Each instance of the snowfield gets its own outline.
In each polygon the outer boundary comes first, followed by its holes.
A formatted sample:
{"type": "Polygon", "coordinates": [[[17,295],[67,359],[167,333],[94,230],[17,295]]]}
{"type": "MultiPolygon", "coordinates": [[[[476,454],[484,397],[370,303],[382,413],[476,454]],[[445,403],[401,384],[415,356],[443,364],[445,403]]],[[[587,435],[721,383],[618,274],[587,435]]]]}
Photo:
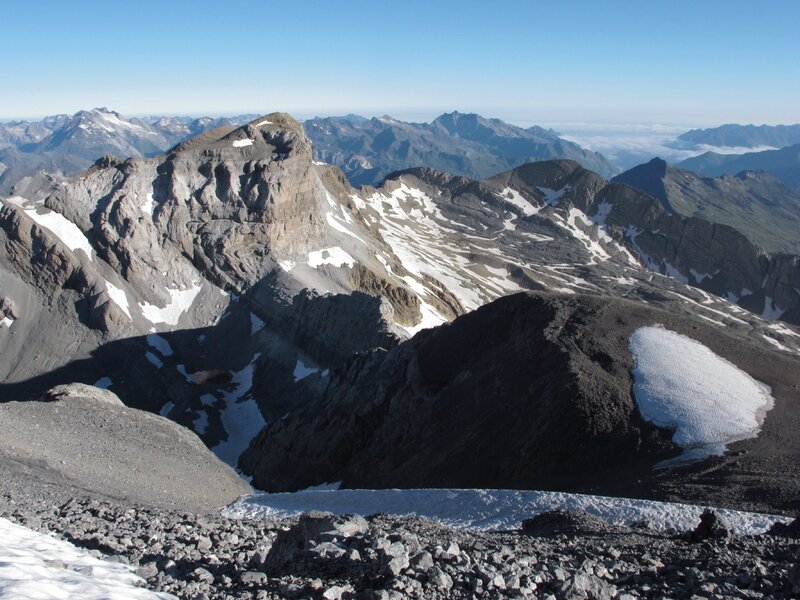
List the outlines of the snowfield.
{"type": "MultiPolygon", "coordinates": [[[[318,487],[294,493],[261,494],[243,497],[223,509],[223,515],[234,518],[277,519],[298,515],[311,510],[328,511],[337,514],[355,513],[365,515],[384,513],[403,516],[412,515],[428,518],[459,529],[489,530],[505,530],[519,528],[522,520],[550,510],[563,509],[588,512],[614,524],[628,525],[644,520],[654,529],[664,530],[670,528],[686,532],[695,528],[705,507],[673,503],[557,492],[518,490],[458,489],[323,490],[318,487]]],[[[786,517],[721,509],[714,510],[728,518],[735,531],[741,534],[763,533],[776,522],[789,522],[786,517]]]]}
{"type": "Polygon", "coordinates": [[[177,326],[182,315],[190,309],[195,299],[201,290],[201,286],[193,283],[192,287],[186,290],[177,289],[167,289],[172,300],[163,308],[144,302],[140,302],[139,306],[142,313],[143,317],[153,324],[164,323],[171,326],[177,326]]]}
{"type": "Polygon", "coordinates": [[[93,261],[92,252],[92,246],[83,231],[76,225],[59,213],[42,207],[27,207],[28,200],[21,197],[15,196],[6,199],[7,203],[22,209],[29,218],[52,233],[68,248],[74,252],[81,250],[87,256],[89,261],[93,261]]]}
{"type": "Polygon", "coordinates": [[[118,563],[96,559],[71,544],[31,530],[0,517],[0,600],[76,599],[87,600],[173,600],[175,595],[156,593],[138,587],[145,582],[133,573],[129,567],[118,563]]]}
{"type": "Polygon", "coordinates": [[[673,442],[687,450],[678,460],[693,460],[723,453],[728,443],[757,436],[767,411],[774,406],[770,388],[754,379],[695,340],[664,328],[651,326],[638,329],[630,338],[630,347],[635,363],[633,371],[635,397],[643,418],[660,427],[674,429],[673,442]]]}

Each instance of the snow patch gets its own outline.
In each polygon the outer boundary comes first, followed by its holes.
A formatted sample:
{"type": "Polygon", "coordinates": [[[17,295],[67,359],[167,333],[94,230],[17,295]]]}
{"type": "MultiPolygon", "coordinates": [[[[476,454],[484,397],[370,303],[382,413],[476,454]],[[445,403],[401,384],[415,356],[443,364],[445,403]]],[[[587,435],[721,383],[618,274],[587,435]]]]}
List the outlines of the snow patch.
{"type": "Polygon", "coordinates": [[[201,289],[201,285],[194,285],[187,290],[173,289],[167,289],[171,297],[171,301],[163,308],[146,303],[139,303],[142,314],[144,318],[154,324],[161,323],[165,323],[172,326],[177,326],[181,316],[190,309],[194,301],[201,289]]]}
{"type": "Polygon", "coordinates": [[[680,282],[684,284],[688,285],[688,278],[684,275],[675,267],[670,263],[664,260],[665,271],[667,276],[680,282]]]}
{"type": "Polygon", "coordinates": [[[154,199],[152,193],[148,193],[146,197],[146,201],[142,203],[141,208],[143,214],[149,215],[152,219],[154,211],[154,199]]]}
{"type": "Polygon", "coordinates": [[[311,486],[299,491],[330,491],[339,490],[343,481],[338,481],[336,482],[332,482],[320,484],[315,486],[311,486]]]}
{"type": "Polygon", "coordinates": [[[546,201],[546,205],[551,206],[557,206],[564,194],[570,190],[570,186],[568,184],[562,188],[557,190],[549,188],[544,187],[540,187],[536,188],[545,196],[546,201]]]}
{"type": "Polygon", "coordinates": [[[499,197],[504,201],[522,210],[525,217],[539,213],[540,208],[533,205],[517,191],[509,187],[506,187],[500,192],[499,197]]]}
{"type": "Polygon", "coordinates": [[[173,356],[173,351],[168,341],[159,335],[157,334],[150,334],[146,336],[146,341],[149,346],[159,352],[164,357],[173,356]]]}
{"type": "MultiPolygon", "coordinates": [[[[597,260],[604,261],[609,260],[611,257],[598,241],[593,238],[577,225],[577,220],[580,220],[584,226],[589,227],[593,226],[594,222],[590,219],[579,209],[573,207],[569,209],[566,219],[556,215],[558,217],[554,222],[571,234],[574,238],[583,243],[586,249],[592,257],[588,265],[595,265],[597,260]]],[[[611,239],[605,232],[601,232],[599,238],[609,242],[611,239]]]]}
{"type": "Polygon", "coordinates": [[[764,309],[762,315],[764,318],[772,320],[778,320],[782,316],[785,311],[779,308],[771,297],[766,296],[764,302],[764,309]]]}
{"type": "Polygon", "coordinates": [[[606,201],[602,201],[597,207],[597,210],[595,214],[592,218],[594,222],[601,226],[605,226],[607,224],[605,222],[607,217],[610,213],[613,208],[611,204],[606,201]]]}
{"type": "Polygon", "coordinates": [[[249,138],[245,138],[245,139],[236,140],[232,142],[232,146],[236,148],[246,147],[249,146],[253,145],[254,142],[255,141],[249,138]]]}
{"type": "MultiPolygon", "coordinates": [[[[426,517],[456,528],[478,530],[503,530],[519,528],[522,520],[544,512],[559,509],[587,512],[615,524],[628,525],[644,520],[654,529],[664,530],[670,528],[687,531],[695,528],[705,507],[692,505],[623,498],[615,498],[568,493],[525,490],[451,489],[394,489],[390,490],[311,490],[292,493],[261,494],[243,497],[223,509],[223,515],[234,518],[277,519],[293,516],[312,510],[330,511],[336,514],[356,513],[364,515],[380,513],[426,517]]],[[[715,508],[716,512],[728,518],[734,530],[741,534],[763,533],[776,522],[788,522],[790,518],[785,517],[715,508]]]]}
{"type": "Polygon", "coordinates": [[[698,284],[702,283],[704,279],[712,279],[720,270],[716,270],[713,274],[705,273],[701,273],[690,267],[689,271],[694,278],[698,284]]]}
{"type": "Polygon", "coordinates": [[[92,386],[104,389],[108,389],[113,383],[113,382],[109,377],[105,376],[96,381],[92,386]]]}
{"type": "Polygon", "coordinates": [[[205,434],[209,423],[208,415],[205,411],[201,411],[198,416],[194,419],[193,424],[193,428],[196,433],[201,436],[205,434]]]}
{"type": "Polygon", "coordinates": [[[310,267],[317,268],[322,265],[327,264],[337,267],[342,267],[344,264],[351,268],[354,266],[356,260],[341,248],[337,246],[316,251],[309,252],[308,257],[308,263],[310,267]]]}
{"type": "Polygon", "coordinates": [[[315,367],[310,367],[305,364],[302,360],[298,358],[294,369],[293,374],[295,382],[297,382],[319,371],[319,369],[315,367]]]}
{"type": "Polygon", "coordinates": [[[265,322],[259,318],[259,317],[252,313],[250,313],[251,332],[250,333],[251,336],[261,330],[265,327],[265,322]]]}
{"type": "Polygon", "coordinates": [[[163,363],[160,358],[153,353],[149,351],[145,353],[145,358],[152,364],[159,369],[163,367],[163,363]]]}
{"type": "Polygon", "coordinates": [[[0,328],[5,327],[10,328],[13,323],[15,319],[10,318],[12,317],[4,316],[0,321],[0,328]]]}
{"type": "Polygon", "coordinates": [[[634,360],[634,394],[642,417],[660,427],[674,429],[673,442],[691,453],[678,458],[698,459],[723,454],[727,443],[756,436],[767,412],[774,405],[770,389],[693,339],[661,327],[651,326],[637,329],[630,339],[630,347],[634,360]]]}
{"type": "Polygon", "coordinates": [[[279,265],[281,269],[282,269],[286,272],[291,272],[293,268],[294,268],[296,264],[295,261],[287,260],[279,262],[279,265]]]}
{"type": "Polygon", "coordinates": [[[269,120],[264,120],[254,125],[257,127],[261,127],[267,125],[271,125],[275,123],[269,120]]]}
{"type": "Polygon", "coordinates": [[[83,600],[160,600],[175,599],[172,595],[152,592],[141,587],[145,582],[132,572],[132,568],[122,564],[93,558],[86,552],[69,543],[13,523],[5,518],[0,518],[0,598],[10,600],[24,600],[54,598],[79,598],[83,600]]]}
{"type": "Polygon", "coordinates": [[[92,261],[92,247],[88,239],[80,228],[61,214],[51,210],[40,207],[26,207],[27,199],[16,196],[5,199],[8,203],[21,209],[32,220],[52,233],[68,248],[73,252],[80,250],[84,252],[90,261],[92,261]],[[39,213],[40,210],[45,212],[39,213]]]}
{"type": "Polygon", "coordinates": [[[130,319],[132,319],[129,309],[129,305],[126,293],[120,288],[118,288],[109,282],[105,281],[106,290],[110,298],[125,314],[130,319]]]}
{"type": "Polygon", "coordinates": [[[267,424],[256,402],[250,394],[253,386],[253,379],[256,362],[260,356],[258,352],[248,364],[241,371],[234,372],[230,385],[232,389],[224,393],[225,405],[220,414],[221,420],[227,436],[226,440],[213,447],[212,451],[222,460],[235,468],[240,454],[247,448],[254,436],[267,424]]]}

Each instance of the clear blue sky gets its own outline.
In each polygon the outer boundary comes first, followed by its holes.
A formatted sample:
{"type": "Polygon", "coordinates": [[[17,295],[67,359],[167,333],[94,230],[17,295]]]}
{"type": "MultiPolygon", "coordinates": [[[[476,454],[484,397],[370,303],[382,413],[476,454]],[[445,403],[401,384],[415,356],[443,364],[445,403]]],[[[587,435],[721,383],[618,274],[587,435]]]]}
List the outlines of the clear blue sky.
{"type": "Polygon", "coordinates": [[[160,114],[227,114],[286,110],[300,117],[349,111],[424,119],[446,110],[476,111],[513,120],[711,124],[726,122],[800,122],[800,1],[673,0],[669,1],[439,1],[229,0],[218,2],[173,0],[125,2],[86,0],[4,0],[0,5],[0,119],[69,112],[103,105],[127,115],[160,114]]]}

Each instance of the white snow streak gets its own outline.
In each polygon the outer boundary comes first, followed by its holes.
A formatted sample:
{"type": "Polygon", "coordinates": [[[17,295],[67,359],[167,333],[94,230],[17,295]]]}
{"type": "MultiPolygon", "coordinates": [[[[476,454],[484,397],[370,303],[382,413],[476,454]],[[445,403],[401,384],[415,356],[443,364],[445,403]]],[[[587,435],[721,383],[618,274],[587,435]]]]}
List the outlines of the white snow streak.
{"type": "Polygon", "coordinates": [[[92,247],[89,241],[81,229],[61,214],[45,208],[39,207],[25,208],[26,199],[16,196],[5,199],[8,204],[21,208],[25,214],[35,222],[52,233],[68,248],[73,252],[80,250],[84,252],[90,261],[92,261],[92,247]]]}
{"type": "MultiPolygon", "coordinates": [[[[612,523],[629,525],[645,519],[653,529],[675,528],[683,531],[694,529],[704,508],[700,506],[632,499],[595,496],[558,492],[512,490],[460,489],[422,489],[394,490],[368,490],[304,491],[292,493],[264,494],[243,497],[222,510],[228,517],[269,519],[293,516],[312,510],[323,510],[338,514],[355,513],[365,515],[379,513],[422,516],[460,529],[497,530],[519,528],[522,520],[549,510],[562,509],[586,512],[600,517],[612,523]]],[[[728,518],[736,531],[743,534],[764,533],[775,521],[788,522],[788,517],[715,509],[719,513],[728,518]]]]}
{"type": "Polygon", "coordinates": [[[129,309],[129,305],[126,293],[122,289],[118,288],[106,280],[105,284],[107,292],[112,301],[119,306],[119,307],[126,315],[130,319],[132,318],[129,309]]]}
{"type": "Polygon", "coordinates": [[[254,144],[254,140],[247,138],[239,140],[236,140],[232,142],[232,146],[237,148],[250,146],[254,144]]]}

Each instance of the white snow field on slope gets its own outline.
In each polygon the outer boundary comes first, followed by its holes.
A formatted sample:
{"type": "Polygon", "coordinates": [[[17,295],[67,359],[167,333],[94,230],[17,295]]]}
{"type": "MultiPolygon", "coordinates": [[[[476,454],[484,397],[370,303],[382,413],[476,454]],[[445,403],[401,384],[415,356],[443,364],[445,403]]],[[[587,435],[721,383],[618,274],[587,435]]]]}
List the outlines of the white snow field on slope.
{"type": "Polygon", "coordinates": [[[124,565],[94,558],[84,551],[69,543],[29,529],[0,518],[0,600],[34,600],[57,599],[106,600],[172,600],[176,597],[169,594],[152,592],[136,586],[145,582],[124,565]]]}
{"type": "Polygon", "coordinates": [[[73,252],[80,250],[84,252],[90,261],[92,261],[92,247],[87,237],[79,227],[57,212],[41,207],[31,207],[27,206],[28,201],[24,198],[17,196],[5,199],[8,204],[21,208],[32,220],[52,233],[68,248],[73,252]],[[44,213],[38,213],[41,209],[44,213]]]}
{"type": "MultiPolygon", "coordinates": [[[[260,494],[252,496],[244,496],[223,509],[223,515],[234,518],[276,519],[293,516],[312,510],[328,511],[337,514],[355,513],[365,515],[380,513],[425,517],[456,528],[483,530],[505,530],[519,528],[523,520],[544,512],[557,509],[581,511],[598,516],[611,523],[628,525],[645,519],[653,529],[674,528],[682,532],[695,529],[705,507],[673,503],[557,492],[522,490],[453,489],[328,490],[310,489],[293,493],[260,494]]],[[[787,517],[720,509],[715,509],[717,513],[727,517],[735,531],[741,534],[763,533],[776,522],[789,522],[787,517]]]]}
{"type": "Polygon", "coordinates": [[[169,303],[163,308],[144,302],[139,303],[140,309],[144,318],[154,324],[163,323],[173,326],[177,326],[181,316],[191,308],[197,296],[201,290],[201,285],[193,283],[192,287],[186,290],[177,289],[167,289],[171,299],[169,303]]]}
{"type": "Polygon", "coordinates": [[[659,326],[650,326],[637,329],[630,339],[630,347],[634,360],[634,395],[642,417],[660,427],[674,429],[673,442],[686,450],[679,459],[697,459],[723,454],[727,443],[756,436],[767,412],[774,405],[770,388],[756,380],[697,341],[659,326]]]}

